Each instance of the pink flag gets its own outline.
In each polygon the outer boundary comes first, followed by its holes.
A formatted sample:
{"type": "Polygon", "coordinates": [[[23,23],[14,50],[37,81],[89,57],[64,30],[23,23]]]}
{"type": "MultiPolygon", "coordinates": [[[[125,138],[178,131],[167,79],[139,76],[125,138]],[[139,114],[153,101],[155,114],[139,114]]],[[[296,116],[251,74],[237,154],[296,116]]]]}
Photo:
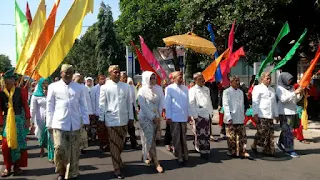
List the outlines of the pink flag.
{"type": "Polygon", "coordinates": [[[154,56],[150,49],[149,49],[145,43],[143,38],[141,37],[143,36],[139,36],[140,38],[141,48],[144,56],[147,61],[153,68],[154,69],[156,70],[161,77],[162,79],[166,79],[167,77],[166,73],[163,68],[162,68],[160,64],[154,56]]]}

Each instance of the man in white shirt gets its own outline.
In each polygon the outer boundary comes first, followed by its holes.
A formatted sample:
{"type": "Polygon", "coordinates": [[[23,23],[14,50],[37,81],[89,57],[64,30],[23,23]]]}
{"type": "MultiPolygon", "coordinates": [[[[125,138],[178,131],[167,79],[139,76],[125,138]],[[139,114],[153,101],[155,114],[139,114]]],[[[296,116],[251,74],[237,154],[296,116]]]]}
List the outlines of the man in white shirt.
{"type": "Polygon", "coordinates": [[[93,129],[93,134],[97,133],[97,134],[99,141],[99,148],[100,152],[108,151],[110,149],[108,148],[109,144],[108,138],[107,127],[105,126],[105,122],[99,120],[99,116],[100,112],[99,108],[100,92],[101,86],[105,84],[106,80],[106,78],[104,75],[100,75],[96,78],[98,79],[98,84],[91,89],[91,93],[90,94],[91,98],[91,102],[94,115],[94,117],[92,117],[92,121],[91,125],[93,129]]]}
{"type": "Polygon", "coordinates": [[[89,116],[87,107],[85,94],[81,85],[72,81],[74,70],[72,66],[64,63],[61,68],[61,80],[50,85],[48,89],[47,100],[46,125],[51,132],[53,131],[55,153],[55,157],[56,172],[59,173],[58,179],[67,179],[76,178],[79,174],[79,157],[80,153],[79,149],[80,141],[80,130],[82,123],[86,126],[89,124],[89,116]]]}
{"type": "Polygon", "coordinates": [[[184,166],[188,159],[188,150],[186,141],[187,123],[191,121],[191,116],[189,101],[188,93],[188,89],[186,86],[182,85],[183,81],[183,73],[178,71],[173,73],[172,72],[174,83],[170,85],[166,88],[165,97],[165,105],[167,122],[172,125],[170,127],[173,143],[174,149],[174,153],[177,158],[179,164],[184,166]]]}
{"type": "Polygon", "coordinates": [[[275,152],[274,143],[274,128],[273,119],[278,119],[279,115],[278,114],[278,110],[276,98],[275,91],[271,86],[270,88],[271,78],[270,73],[263,72],[261,76],[261,83],[254,87],[252,94],[252,107],[254,118],[257,124],[257,132],[255,135],[254,142],[251,146],[253,152],[257,153],[257,146],[263,147],[263,154],[269,156],[274,156],[275,152]]]}
{"type": "MultiPolygon", "coordinates": [[[[138,150],[140,149],[137,142],[137,138],[135,132],[135,127],[134,125],[129,127],[128,128],[128,133],[130,137],[131,147],[131,149],[138,149],[138,150]]],[[[120,81],[124,83],[127,83],[128,81],[128,76],[126,72],[127,71],[121,71],[120,74],[120,81]]],[[[132,92],[130,89],[130,94],[131,98],[135,96],[136,95],[132,94],[132,92]]],[[[133,103],[132,105],[132,107],[134,111],[133,111],[135,114],[135,107],[133,103]]],[[[134,103],[136,102],[132,102],[134,103]]]]}
{"type": "Polygon", "coordinates": [[[105,121],[106,126],[108,127],[108,131],[110,143],[110,152],[114,168],[114,173],[116,177],[122,179],[123,177],[120,168],[123,166],[121,157],[121,153],[124,147],[125,138],[127,133],[127,126],[132,127],[134,122],[134,119],[130,89],[129,85],[120,81],[120,70],[118,65],[110,65],[109,70],[110,80],[107,81],[106,84],[101,87],[99,104],[100,114],[99,121],[105,121]]]}
{"type": "Polygon", "coordinates": [[[208,159],[210,152],[210,119],[213,114],[213,109],[210,95],[210,91],[208,87],[204,86],[205,81],[200,71],[194,74],[193,78],[196,85],[192,87],[189,91],[189,100],[191,111],[191,115],[194,121],[193,126],[194,131],[195,135],[195,139],[194,143],[196,151],[198,151],[201,155],[201,157],[208,159]]]}
{"type": "MultiPolygon", "coordinates": [[[[79,73],[75,73],[73,76],[73,81],[80,84],[82,87],[85,94],[86,101],[86,105],[88,109],[88,111],[89,117],[93,115],[92,110],[91,101],[89,91],[87,87],[83,84],[83,76],[79,73]]],[[[91,137],[91,130],[90,126],[87,126],[87,128],[81,128],[80,131],[81,137],[80,146],[81,154],[85,154],[85,150],[84,149],[88,147],[88,137],[91,137]]],[[[90,121],[90,118],[89,119],[90,121]]]]}
{"type": "Polygon", "coordinates": [[[227,136],[228,150],[227,154],[232,157],[247,158],[251,160],[253,159],[246,151],[246,146],[247,142],[246,131],[244,124],[244,118],[245,120],[244,111],[245,107],[244,106],[244,97],[243,92],[239,89],[240,85],[240,80],[238,76],[231,76],[230,78],[231,86],[223,91],[222,104],[224,108],[224,122],[226,125],[226,132],[227,136]]]}

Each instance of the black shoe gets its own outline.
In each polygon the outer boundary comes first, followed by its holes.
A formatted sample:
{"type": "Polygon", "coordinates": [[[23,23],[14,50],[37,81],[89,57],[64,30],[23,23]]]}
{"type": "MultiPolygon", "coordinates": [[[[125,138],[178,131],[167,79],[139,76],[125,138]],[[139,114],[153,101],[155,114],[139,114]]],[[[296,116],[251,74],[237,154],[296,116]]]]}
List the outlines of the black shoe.
{"type": "Polygon", "coordinates": [[[258,151],[256,147],[251,146],[252,151],[256,154],[258,153],[258,151]]]}
{"type": "Polygon", "coordinates": [[[83,149],[80,151],[82,155],[86,154],[86,151],[83,149]]]}

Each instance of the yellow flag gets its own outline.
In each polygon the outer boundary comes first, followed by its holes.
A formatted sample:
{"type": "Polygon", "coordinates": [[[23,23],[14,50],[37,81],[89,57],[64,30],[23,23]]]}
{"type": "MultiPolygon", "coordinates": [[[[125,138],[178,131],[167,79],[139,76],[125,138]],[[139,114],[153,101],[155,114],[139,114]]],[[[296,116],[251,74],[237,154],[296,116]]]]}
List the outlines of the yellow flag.
{"type": "Polygon", "coordinates": [[[37,43],[39,36],[40,35],[46,21],[46,13],[45,0],[41,0],[37,10],[34,18],[31,24],[29,32],[18,60],[15,71],[19,74],[24,75],[25,70],[29,59],[32,55],[34,49],[37,43]]]}
{"type": "Polygon", "coordinates": [[[58,67],[72,47],[74,43],[76,38],[80,35],[82,27],[82,23],[84,18],[89,12],[93,13],[93,4],[94,0],[75,0],[61,24],[43,54],[36,69],[40,75],[44,78],[49,77],[58,67]]]}
{"type": "Polygon", "coordinates": [[[308,128],[308,116],[307,112],[308,102],[308,94],[307,91],[304,97],[304,106],[301,118],[301,123],[303,127],[304,130],[307,130],[308,128]]]}

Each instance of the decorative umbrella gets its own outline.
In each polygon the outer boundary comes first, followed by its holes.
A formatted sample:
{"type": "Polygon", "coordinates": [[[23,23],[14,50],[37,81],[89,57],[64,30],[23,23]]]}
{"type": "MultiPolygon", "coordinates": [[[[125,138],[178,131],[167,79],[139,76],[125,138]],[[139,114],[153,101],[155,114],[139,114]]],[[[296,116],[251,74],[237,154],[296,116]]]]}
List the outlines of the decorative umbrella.
{"type": "Polygon", "coordinates": [[[212,55],[216,52],[216,48],[211,41],[208,40],[198,36],[196,34],[189,32],[188,33],[181,35],[177,35],[168,37],[163,39],[163,40],[166,45],[166,46],[181,45],[185,47],[185,48],[189,48],[196,52],[209,55],[212,55]]]}

